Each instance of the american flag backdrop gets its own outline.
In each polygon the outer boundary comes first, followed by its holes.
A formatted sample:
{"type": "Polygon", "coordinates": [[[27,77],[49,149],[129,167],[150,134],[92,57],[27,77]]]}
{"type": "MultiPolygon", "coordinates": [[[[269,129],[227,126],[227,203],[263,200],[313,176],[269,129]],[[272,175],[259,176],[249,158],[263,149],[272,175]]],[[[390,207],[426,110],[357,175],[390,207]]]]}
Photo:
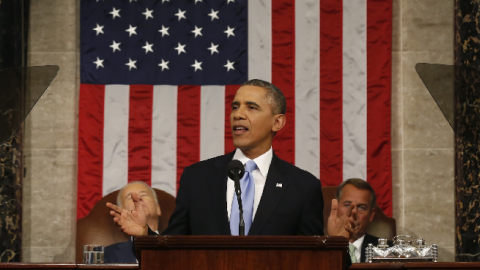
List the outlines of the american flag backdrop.
{"type": "Polygon", "coordinates": [[[234,150],[229,127],[230,104],[240,84],[254,78],[270,81],[281,89],[287,98],[287,125],[275,137],[273,149],[279,157],[319,177],[324,186],[338,185],[341,181],[352,177],[366,179],[376,190],[379,205],[388,216],[392,215],[390,121],[392,0],[110,0],[81,0],[81,80],[79,105],[78,164],[78,218],[85,217],[100,198],[132,181],[140,180],[175,195],[183,168],[193,163],[229,152],[234,150]]]}

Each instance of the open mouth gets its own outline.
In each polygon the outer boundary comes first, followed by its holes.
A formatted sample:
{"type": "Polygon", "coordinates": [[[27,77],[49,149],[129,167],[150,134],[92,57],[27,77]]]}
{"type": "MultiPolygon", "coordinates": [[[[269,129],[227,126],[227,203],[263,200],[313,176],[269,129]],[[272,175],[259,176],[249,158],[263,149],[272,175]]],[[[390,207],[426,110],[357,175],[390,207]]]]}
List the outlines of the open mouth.
{"type": "Polygon", "coordinates": [[[236,135],[240,135],[246,133],[249,129],[247,127],[243,126],[234,126],[233,129],[233,133],[236,135]]]}

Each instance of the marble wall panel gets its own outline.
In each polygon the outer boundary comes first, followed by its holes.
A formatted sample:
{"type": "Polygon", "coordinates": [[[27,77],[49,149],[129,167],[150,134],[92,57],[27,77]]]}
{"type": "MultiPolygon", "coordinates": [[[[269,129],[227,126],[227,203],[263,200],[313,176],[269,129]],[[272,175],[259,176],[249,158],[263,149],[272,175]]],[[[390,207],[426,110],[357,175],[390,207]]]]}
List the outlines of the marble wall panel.
{"type": "Polygon", "coordinates": [[[402,71],[401,52],[392,52],[392,79],[391,102],[391,113],[391,145],[392,149],[403,149],[403,114],[402,91],[402,71]]]}
{"type": "Polygon", "coordinates": [[[454,136],[453,131],[432,97],[415,70],[415,63],[434,63],[453,64],[453,51],[449,53],[423,52],[402,52],[402,82],[403,90],[402,94],[403,110],[403,141],[405,149],[430,148],[453,148],[454,136]]]}
{"type": "Polygon", "coordinates": [[[441,262],[451,262],[455,261],[455,250],[454,246],[440,246],[438,249],[438,261],[441,262]]]}
{"type": "Polygon", "coordinates": [[[403,174],[404,170],[403,161],[403,150],[392,150],[392,189],[393,211],[393,216],[396,220],[397,234],[402,234],[404,231],[404,224],[405,214],[403,202],[404,197],[403,180],[403,174]]]}
{"type": "Polygon", "coordinates": [[[31,2],[31,7],[28,62],[30,66],[54,64],[60,66],[60,72],[50,87],[32,111],[25,124],[25,142],[26,146],[25,157],[25,165],[27,172],[23,188],[24,196],[23,200],[24,206],[23,217],[24,239],[22,248],[24,252],[23,262],[73,262],[75,257],[76,193],[77,123],[79,78],[78,64],[79,60],[79,1],[73,0],[36,0],[31,2]]]}
{"type": "Polygon", "coordinates": [[[72,239],[72,232],[75,228],[75,224],[71,221],[75,219],[76,197],[71,195],[76,191],[76,183],[72,181],[67,182],[66,179],[74,179],[76,174],[75,165],[76,164],[75,151],[70,149],[62,150],[30,150],[25,157],[25,162],[29,169],[24,180],[24,186],[25,196],[29,198],[30,205],[29,216],[24,215],[24,226],[26,229],[24,243],[33,246],[54,247],[67,245],[72,239]]]}
{"type": "Polygon", "coordinates": [[[25,143],[25,149],[72,149],[76,148],[76,127],[78,107],[78,95],[77,91],[78,87],[76,83],[77,78],[76,73],[76,55],[73,53],[29,53],[29,65],[31,66],[55,64],[59,66],[60,70],[57,76],[41,98],[37,103],[26,120],[26,137],[29,138],[25,143]],[[30,135],[35,134],[35,136],[30,135]]]}
{"type": "Polygon", "coordinates": [[[74,263],[75,253],[75,248],[73,247],[66,249],[60,248],[38,247],[32,247],[30,248],[26,248],[23,250],[24,256],[24,262],[67,262],[74,263]]]}
{"type": "Polygon", "coordinates": [[[454,0],[401,0],[401,11],[402,17],[401,21],[402,27],[402,51],[418,51],[441,52],[453,52],[454,20],[454,0]]]}
{"type": "Polygon", "coordinates": [[[77,11],[78,7],[74,0],[35,0],[30,2],[30,21],[35,23],[30,23],[29,46],[29,52],[74,52],[77,47],[78,39],[78,24],[76,20],[78,17],[77,11]]]}
{"type": "Polygon", "coordinates": [[[453,178],[454,164],[453,153],[454,139],[452,130],[415,70],[415,63],[430,63],[453,64],[454,17],[453,0],[393,0],[392,67],[392,172],[393,216],[397,221],[397,233],[425,237],[428,243],[439,243],[440,261],[454,261],[454,201],[453,178]]]}
{"type": "Polygon", "coordinates": [[[401,32],[402,34],[401,27],[402,29],[401,19],[402,17],[401,0],[393,0],[392,3],[392,52],[400,52],[402,49],[402,37],[401,32]]]}
{"type": "Polygon", "coordinates": [[[407,150],[404,154],[404,164],[406,169],[404,175],[404,190],[405,194],[404,198],[405,224],[404,233],[418,237],[426,238],[427,243],[435,243],[442,247],[454,245],[454,226],[455,222],[454,207],[454,169],[451,165],[454,158],[454,150],[428,150],[407,150]]]}

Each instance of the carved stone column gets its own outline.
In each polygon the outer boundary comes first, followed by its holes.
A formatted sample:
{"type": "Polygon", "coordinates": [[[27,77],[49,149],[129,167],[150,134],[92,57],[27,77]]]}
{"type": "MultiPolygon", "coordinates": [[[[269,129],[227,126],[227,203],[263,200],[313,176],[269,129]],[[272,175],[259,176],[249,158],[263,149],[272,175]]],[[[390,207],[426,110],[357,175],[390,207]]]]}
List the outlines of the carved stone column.
{"type": "Polygon", "coordinates": [[[21,259],[21,234],[22,194],[22,156],[21,133],[19,133],[8,142],[0,147],[0,240],[0,262],[19,262],[21,259]]]}
{"type": "Polygon", "coordinates": [[[456,66],[455,77],[455,127],[456,141],[455,174],[456,196],[456,261],[480,261],[480,150],[480,73],[478,69],[480,65],[480,32],[479,28],[480,18],[480,0],[470,1],[456,0],[455,5],[455,62],[456,66]]]}
{"type": "MultiPolygon", "coordinates": [[[[18,132],[9,141],[0,145],[0,262],[21,262],[22,230],[21,226],[22,206],[22,179],[23,175],[22,152],[22,132],[18,132]]],[[[28,12],[29,0],[0,0],[0,70],[7,68],[20,67],[25,66],[26,62],[26,43],[28,20],[28,12]]],[[[1,105],[4,100],[0,104],[0,117],[9,120],[1,122],[10,127],[1,126],[0,129],[8,130],[19,123],[12,123],[12,114],[22,112],[22,105],[20,104],[19,111],[12,111],[11,109],[1,105]]],[[[0,82],[0,87],[0,91],[7,91],[7,89],[1,87],[6,85],[0,82]]]]}

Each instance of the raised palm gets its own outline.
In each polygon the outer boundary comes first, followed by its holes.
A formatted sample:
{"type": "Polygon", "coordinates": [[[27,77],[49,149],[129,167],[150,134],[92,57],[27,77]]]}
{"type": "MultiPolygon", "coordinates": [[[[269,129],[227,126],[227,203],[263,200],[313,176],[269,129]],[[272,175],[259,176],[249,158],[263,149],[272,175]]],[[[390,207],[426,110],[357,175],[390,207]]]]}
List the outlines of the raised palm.
{"type": "Polygon", "coordinates": [[[356,211],[355,205],[353,202],[352,204],[344,215],[340,217],[337,216],[338,205],[338,201],[336,199],[332,199],[331,210],[330,215],[328,218],[327,229],[328,235],[333,236],[343,236],[349,239],[355,234],[355,229],[357,228],[356,211]]]}
{"type": "Polygon", "coordinates": [[[131,196],[135,206],[134,210],[128,210],[118,206],[111,203],[106,203],[107,207],[111,209],[110,214],[114,217],[113,219],[116,225],[119,226],[121,231],[129,235],[134,236],[148,235],[148,228],[147,223],[146,214],[141,203],[137,194],[133,192],[131,196]]]}

